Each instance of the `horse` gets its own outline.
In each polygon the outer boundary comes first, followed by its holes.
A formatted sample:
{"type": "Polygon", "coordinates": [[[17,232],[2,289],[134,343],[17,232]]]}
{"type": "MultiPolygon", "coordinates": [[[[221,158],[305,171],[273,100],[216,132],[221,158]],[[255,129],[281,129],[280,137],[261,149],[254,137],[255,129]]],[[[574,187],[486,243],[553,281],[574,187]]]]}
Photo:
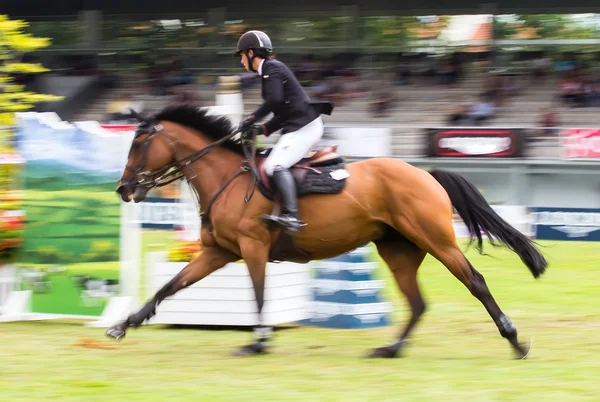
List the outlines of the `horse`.
{"type": "Polygon", "coordinates": [[[261,216],[278,210],[277,195],[269,191],[269,182],[260,169],[265,150],[256,147],[255,138],[238,137],[227,117],[208,115],[207,110],[188,104],[169,105],[153,117],[141,117],[131,147],[126,165],[115,189],[124,202],[143,202],[149,189],[180,179],[185,179],[198,196],[202,220],[200,235],[204,250],[168,282],[139,310],[106,330],[106,336],[121,340],[129,327],[137,327],[153,317],[159,304],[166,298],[202,279],[231,262],[244,259],[254,290],[258,317],[253,342],[234,351],[239,356],[269,353],[272,330],[262,319],[266,264],[270,261],[292,261],[301,263],[335,257],[372,242],[392,273],[411,310],[410,318],[393,342],[371,351],[365,356],[375,358],[390,358],[399,356],[426,307],[417,282],[417,272],[426,255],[430,254],[443,264],[483,305],[495,323],[501,336],[508,340],[518,359],[528,357],[529,345],[519,342],[516,327],[495,301],[482,274],[473,267],[459,247],[452,224],[454,209],[463,220],[478,251],[483,254],[483,233],[493,245],[506,247],[517,254],[536,279],[547,269],[547,261],[537,248],[535,242],[511,226],[494,211],[474,185],[456,173],[440,170],[426,171],[394,158],[372,158],[348,163],[332,149],[313,152],[292,168],[301,193],[303,186],[302,177],[311,174],[323,180],[336,175],[319,174],[327,167],[327,160],[342,164],[344,174],[334,184],[344,183],[330,192],[307,189],[299,199],[300,214],[307,226],[293,236],[267,224],[261,216]]]}

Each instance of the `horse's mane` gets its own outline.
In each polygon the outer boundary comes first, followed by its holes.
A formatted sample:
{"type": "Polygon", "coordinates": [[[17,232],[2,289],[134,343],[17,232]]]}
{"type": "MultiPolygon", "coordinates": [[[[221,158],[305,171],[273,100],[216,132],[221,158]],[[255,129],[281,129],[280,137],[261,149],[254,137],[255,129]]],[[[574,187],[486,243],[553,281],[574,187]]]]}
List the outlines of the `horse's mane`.
{"type": "MultiPolygon", "coordinates": [[[[232,133],[234,129],[229,119],[223,116],[217,116],[207,115],[208,109],[202,108],[196,104],[185,103],[183,104],[174,104],[168,106],[153,116],[157,121],[167,121],[183,125],[201,132],[205,135],[216,141],[232,133]]],[[[240,141],[231,139],[223,143],[221,146],[238,154],[244,156],[242,145],[240,141]]],[[[262,151],[262,149],[257,148],[257,151],[262,151]]]]}

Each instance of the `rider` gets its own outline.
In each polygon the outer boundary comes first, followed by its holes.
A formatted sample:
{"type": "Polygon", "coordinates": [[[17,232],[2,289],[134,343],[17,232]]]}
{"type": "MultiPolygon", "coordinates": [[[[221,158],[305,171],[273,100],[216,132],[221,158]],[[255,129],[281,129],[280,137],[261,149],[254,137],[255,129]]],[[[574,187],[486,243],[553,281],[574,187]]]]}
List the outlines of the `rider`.
{"type": "Polygon", "coordinates": [[[297,202],[297,191],[295,181],[289,169],[307,155],[323,136],[323,122],[320,114],[330,114],[333,108],[332,104],[324,102],[312,103],[291,70],[284,64],[272,58],[273,47],[270,39],[264,32],[253,30],[245,33],[238,39],[236,56],[241,56],[241,62],[247,71],[256,72],[260,75],[262,83],[262,95],[264,102],[256,111],[240,122],[238,129],[242,134],[252,129],[266,136],[281,129],[281,137],[267,158],[264,165],[267,175],[272,178],[281,195],[284,211],[282,217],[265,214],[264,218],[280,225],[291,232],[298,232],[304,224],[299,217],[297,202]],[[254,124],[272,112],[274,116],[268,122],[258,125],[254,124]]]}

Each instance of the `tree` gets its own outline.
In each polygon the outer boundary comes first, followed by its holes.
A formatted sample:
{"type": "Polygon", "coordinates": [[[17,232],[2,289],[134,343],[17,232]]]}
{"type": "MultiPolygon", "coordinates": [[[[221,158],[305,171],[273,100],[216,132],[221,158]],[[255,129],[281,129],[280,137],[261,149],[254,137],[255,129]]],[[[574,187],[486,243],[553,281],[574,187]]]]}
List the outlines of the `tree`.
{"type": "Polygon", "coordinates": [[[596,34],[596,24],[593,18],[579,15],[543,14],[527,15],[515,15],[501,16],[495,17],[494,32],[494,38],[499,39],[588,39],[593,38],[596,34]]]}
{"type": "Polygon", "coordinates": [[[362,22],[363,22],[362,31],[367,44],[370,46],[399,46],[405,43],[408,35],[407,31],[403,23],[402,17],[392,16],[376,16],[372,17],[365,17],[362,22]]]}
{"type": "Polygon", "coordinates": [[[39,64],[22,62],[23,56],[27,53],[50,45],[50,41],[46,38],[36,38],[21,31],[28,25],[25,21],[11,20],[5,15],[0,15],[0,267],[3,262],[14,258],[14,253],[22,246],[22,237],[24,226],[22,215],[17,212],[22,209],[22,198],[17,192],[12,191],[15,184],[16,165],[2,163],[2,156],[12,154],[10,140],[12,133],[11,127],[14,123],[14,113],[31,109],[35,103],[59,100],[57,96],[40,94],[25,90],[25,86],[18,83],[17,79],[18,75],[38,74],[49,70],[39,64]]]}
{"type": "Polygon", "coordinates": [[[518,20],[518,16],[511,16],[511,19],[503,18],[496,16],[493,22],[493,39],[512,39],[517,34],[522,22],[518,20]]]}
{"type": "Polygon", "coordinates": [[[27,22],[20,20],[11,20],[5,15],[0,14],[0,134],[5,139],[10,127],[14,122],[14,113],[29,110],[37,103],[60,100],[62,97],[26,91],[25,86],[17,83],[16,78],[20,75],[40,74],[49,70],[36,63],[23,63],[22,59],[25,54],[50,45],[50,40],[46,38],[37,38],[22,32],[28,26],[27,22]]]}

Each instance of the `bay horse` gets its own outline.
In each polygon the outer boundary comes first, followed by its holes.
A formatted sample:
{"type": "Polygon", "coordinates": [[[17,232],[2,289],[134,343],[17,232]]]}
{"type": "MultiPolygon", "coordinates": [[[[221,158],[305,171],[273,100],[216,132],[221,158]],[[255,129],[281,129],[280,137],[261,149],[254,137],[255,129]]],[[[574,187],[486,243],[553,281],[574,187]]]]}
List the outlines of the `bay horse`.
{"type": "MultiPolygon", "coordinates": [[[[299,199],[300,214],[307,225],[293,237],[269,227],[260,217],[277,209],[277,202],[264,191],[250,192],[257,184],[263,191],[267,185],[257,167],[265,159],[259,154],[254,156],[247,141],[238,139],[227,117],[208,116],[208,112],[193,105],[173,105],[150,118],[141,117],[117,190],[124,202],[144,200],[149,189],[184,177],[196,192],[203,212],[200,237],[204,251],[162,287],[140,310],[105,331],[110,338],[122,339],[129,327],[138,327],[155,315],[157,306],[166,298],[204,278],[229,263],[242,258],[246,264],[254,289],[258,315],[254,342],[235,351],[238,356],[266,353],[272,329],[262,320],[266,266],[267,262],[284,260],[302,262],[331,258],[373,242],[379,254],[392,272],[400,290],[407,298],[411,311],[410,319],[393,343],[370,351],[368,357],[395,357],[399,355],[411,332],[426,309],[417,280],[418,268],[428,253],[441,262],[483,305],[497,326],[501,336],[507,339],[519,358],[526,358],[529,347],[519,342],[515,326],[494,300],[482,275],[469,262],[459,247],[453,228],[453,207],[464,221],[479,252],[483,254],[482,231],[494,245],[504,245],[517,254],[536,279],[545,272],[547,262],[532,240],[505,222],[490,206],[474,186],[459,174],[438,170],[427,172],[395,158],[375,158],[344,164],[348,175],[343,188],[335,194],[308,194],[299,199]]],[[[304,167],[311,161],[306,159],[296,167],[304,167]]]]}

